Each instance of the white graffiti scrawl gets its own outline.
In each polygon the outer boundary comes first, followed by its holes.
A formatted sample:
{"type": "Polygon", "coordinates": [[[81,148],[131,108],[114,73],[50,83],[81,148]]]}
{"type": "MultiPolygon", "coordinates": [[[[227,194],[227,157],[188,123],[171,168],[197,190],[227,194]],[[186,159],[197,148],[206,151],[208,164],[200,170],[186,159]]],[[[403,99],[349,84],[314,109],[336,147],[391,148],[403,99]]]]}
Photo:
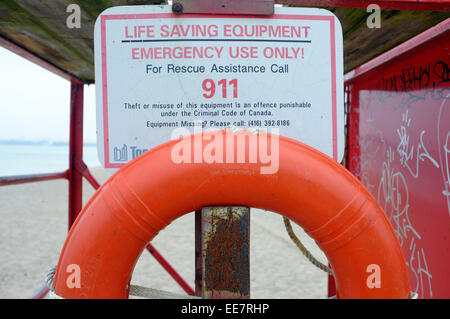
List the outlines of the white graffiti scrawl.
{"type": "MultiPolygon", "coordinates": [[[[441,126],[441,120],[444,109],[450,96],[450,94],[448,94],[445,99],[442,103],[440,107],[438,118],[437,132],[438,140],[438,148],[441,171],[444,183],[444,188],[442,192],[443,195],[446,199],[448,211],[450,217],[450,130],[447,131],[445,139],[441,142],[441,130],[443,130],[441,126]]],[[[445,136],[445,131],[443,131],[443,132],[445,136]]]]}
{"type": "Polygon", "coordinates": [[[408,169],[408,170],[414,178],[418,178],[419,174],[419,163],[428,160],[437,168],[439,168],[439,164],[437,162],[429,153],[423,141],[423,137],[425,133],[425,129],[421,131],[419,141],[415,146],[410,142],[410,138],[407,131],[407,127],[409,127],[411,123],[411,119],[408,116],[408,110],[402,114],[402,125],[396,130],[400,140],[397,149],[397,151],[400,157],[400,162],[402,166],[408,169]],[[412,162],[412,167],[410,166],[410,162],[412,162]]]}
{"type": "Polygon", "coordinates": [[[433,296],[431,282],[432,276],[428,268],[424,249],[416,244],[423,238],[416,230],[411,222],[409,215],[409,192],[406,180],[402,172],[394,170],[391,165],[395,158],[395,154],[391,147],[387,150],[387,160],[383,163],[382,174],[378,188],[378,201],[386,213],[396,233],[405,254],[407,265],[411,270],[415,278],[411,282],[413,291],[424,297],[426,292],[431,298],[433,296]],[[408,252],[405,248],[405,244],[409,246],[408,252]]]}

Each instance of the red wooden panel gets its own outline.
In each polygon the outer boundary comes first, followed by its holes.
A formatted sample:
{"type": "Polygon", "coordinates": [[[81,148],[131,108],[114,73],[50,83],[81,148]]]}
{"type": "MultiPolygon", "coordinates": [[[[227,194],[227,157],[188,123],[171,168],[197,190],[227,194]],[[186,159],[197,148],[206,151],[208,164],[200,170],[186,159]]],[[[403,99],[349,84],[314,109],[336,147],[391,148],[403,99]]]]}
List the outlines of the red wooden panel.
{"type": "Polygon", "coordinates": [[[450,43],[449,19],[440,25],[405,43],[400,48],[394,49],[364,66],[364,75],[357,75],[358,71],[348,77],[346,84],[350,89],[350,104],[348,144],[349,148],[347,160],[348,167],[363,183],[377,199],[384,209],[398,236],[408,265],[412,289],[422,298],[450,298],[450,259],[448,255],[450,247],[450,43]]]}
{"type": "Polygon", "coordinates": [[[381,9],[413,10],[424,10],[445,11],[449,11],[449,0],[275,0],[275,3],[282,4],[286,4],[302,6],[321,7],[339,7],[362,8],[366,8],[368,5],[373,4],[379,5],[381,9]]]}

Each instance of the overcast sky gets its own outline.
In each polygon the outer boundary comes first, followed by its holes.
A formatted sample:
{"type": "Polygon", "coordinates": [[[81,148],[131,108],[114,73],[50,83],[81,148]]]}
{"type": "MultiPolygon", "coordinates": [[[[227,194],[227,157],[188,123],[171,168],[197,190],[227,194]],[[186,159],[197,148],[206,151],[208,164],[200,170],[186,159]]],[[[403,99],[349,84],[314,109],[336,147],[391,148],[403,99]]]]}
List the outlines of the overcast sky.
{"type": "MultiPolygon", "coordinates": [[[[0,47],[0,140],[9,139],[18,139],[35,140],[46,139],[56,141],[69,141],[69,109],[70,83],[66,80],[5,49],[0,47]]],[[[96,142],[95,104],[95,85],[85,86],[84,91],[84,142],[96,142]]]]}

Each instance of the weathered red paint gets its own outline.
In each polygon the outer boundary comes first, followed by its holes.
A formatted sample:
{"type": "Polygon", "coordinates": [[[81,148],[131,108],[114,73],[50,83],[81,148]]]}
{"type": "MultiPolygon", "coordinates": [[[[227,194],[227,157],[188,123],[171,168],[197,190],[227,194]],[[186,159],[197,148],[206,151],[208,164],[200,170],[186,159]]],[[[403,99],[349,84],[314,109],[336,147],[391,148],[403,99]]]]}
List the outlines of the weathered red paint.
{"type": "Polygon", "coordinates": [[[183,6],[182,13],[209,13],[232,14],[244,14],[267,15],[273,14],[273,4],[296,5],[306,7],[338,7],[361,8],[366,8],[370,5],[377,5],[382,9],[397,10],[446,11],[450,11],[450,1],[446,0],[358,0],[360,1],[352,0],[245,0],[247,1],[231,0],[225,2],[221,0],[212,0],[208,1],[198,0],[174,0],[174,4],[179,3],[183,6]]]}
{"type": "Polygon", "coordinates": [[[82,208],[82,176],[80,172],[77,168],[77,163],[83,161],[83,93],[84,89],[83,84],[71,83],[70,108],[70,130],[69,153],[69,220],[68,222],[69,230],[82,208]]]}
{"type": "Polygon", "coordinates": [[[394,228],[401,243],[409,270],[412,289],[422,298],[449,298],[450,264],[448,257],[450,222],[450,59],[449,51],[450,35],[450,18],[444,22],[362,66],[346,77],[346,85],[350,90],[350,103],[347,166],[372,193],[384,209],[394,228]]]}
{"type": "Polygon", "coordinates": [[[100,186],[100,185],[92,174],[87,166],[84,162],[85,161],[78,161],[75,163],[76,167],[76,168],[80,173],[91,185],[94,189],[98,189],[100,186]]]}
{"type": "Polygon", "coordinates": [[[361,0],[358,1],[354,0],[275,0],[275,3],[280,4],[286,4],[302,6],[319,7],[339,7],[362,8],[367,8],[368,5],[373,4],[379,5],[381,9],[408,10],[419,10],[424,11],[428,10],[435,11],[450,11],[450,2],[447,0],[361,0]]]}

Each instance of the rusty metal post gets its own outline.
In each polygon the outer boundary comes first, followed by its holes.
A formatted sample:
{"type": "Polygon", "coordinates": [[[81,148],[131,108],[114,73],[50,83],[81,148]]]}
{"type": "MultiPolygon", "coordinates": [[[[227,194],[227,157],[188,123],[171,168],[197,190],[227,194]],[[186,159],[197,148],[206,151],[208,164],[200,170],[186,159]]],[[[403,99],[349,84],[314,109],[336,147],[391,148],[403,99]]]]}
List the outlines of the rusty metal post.
{"type": "Polygon", "coordinates": [[[198,209],[195,213],[195,296],[201,297],[203,292],[202,277],[202,268],[203,270],[202,263],[202,211],[198,209]]]}
{"type": "Polygon", "coordinates": [[[250,299],[249,241],[250,221],[249,207],[205,207],[200,211],[196,211],[196,295],[204,298],[217,299],[221,298],[236,299],[250,299]]]}
{"type": "MultiPolygon", "coordinates": [[[[205,207],[195,213],[195,294],[204,298],[233,298],[250,299],[249,244],[250,213],[248,207],[205,207]]],[[[174,0],[172,7],[174,13],[180,15],[188,13],[269,15],[274,15],[274,0],[230,0],[226,1],[220,0],[174,0]]]]}

